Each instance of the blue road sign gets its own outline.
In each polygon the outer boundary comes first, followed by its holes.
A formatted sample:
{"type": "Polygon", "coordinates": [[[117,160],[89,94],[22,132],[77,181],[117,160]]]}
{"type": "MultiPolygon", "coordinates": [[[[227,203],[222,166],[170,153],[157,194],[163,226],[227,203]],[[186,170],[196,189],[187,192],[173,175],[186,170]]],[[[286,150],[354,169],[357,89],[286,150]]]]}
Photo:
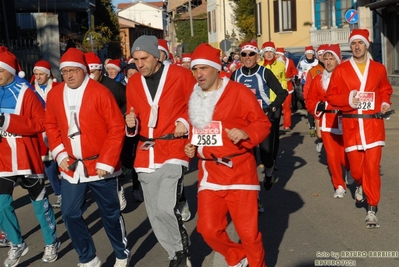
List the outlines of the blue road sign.
{"type": "Polygon", "coordinates": [[[359,18],[358,11],[354,9],[349,9],[345,14],[345,20],[350,24],[354,24],[358,22],[359,18]]]}

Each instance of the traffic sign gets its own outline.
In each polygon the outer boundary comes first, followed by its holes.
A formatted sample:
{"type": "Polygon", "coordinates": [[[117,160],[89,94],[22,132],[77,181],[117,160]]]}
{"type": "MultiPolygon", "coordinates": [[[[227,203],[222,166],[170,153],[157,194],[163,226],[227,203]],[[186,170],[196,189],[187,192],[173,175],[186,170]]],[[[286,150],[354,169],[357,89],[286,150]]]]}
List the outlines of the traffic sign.
{"type": "Polygon", "coordinates": [[[345,14],[345,20],[350,24],[354,24],[358,22],[359,18],[358,11],[354,9],[349,9],[345,14]]]}
{"type": "Polygon", "coordinates": [[[220,49],[223,49],[221,50],[225,52],[228,51],[231,47],[231,42],[227,39],[225,39],[221,41],[219,45],[220,45],[220,49]]]}

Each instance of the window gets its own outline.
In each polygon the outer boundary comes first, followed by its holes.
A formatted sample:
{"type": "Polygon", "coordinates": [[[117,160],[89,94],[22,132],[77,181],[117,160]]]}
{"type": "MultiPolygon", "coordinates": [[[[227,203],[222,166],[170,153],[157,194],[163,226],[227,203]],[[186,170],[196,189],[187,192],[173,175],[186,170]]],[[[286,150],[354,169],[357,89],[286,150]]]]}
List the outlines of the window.
{"type": "Polygon", "coordinates": [[[256,4],[256,8],[255,12],[256,12],[255,22],[256,32],[257,36],[261,36],[262,34],[262,21],[261,6],[261,2],[260,2],[256,4]]]}
{"type": "Polygon", "coordinates": [[[296,31],[296,0],[274,0],[273,2],[274,20],[274,32],[295,31],[296,31]]]}
{"type": "Polygon", "coordinates": [[[216,31],[216,10],[212,10],[212,29],[215,34],[216,31]]]}
{"type": "Polygon", "coordinates": [[[330,28],[334,26],[341,28],[346,24],[348,24],[345,19],[345,13],[350,9],[354,9],[354,0],[315,0],[315,25],[317,29],[326,28],[330,28]]]}
{"type": "Polygon", "coordinates": [[[211,20],[211,12],[208,12],[208,32],[211,33],[211,29],[212,25],[211,20]]]}

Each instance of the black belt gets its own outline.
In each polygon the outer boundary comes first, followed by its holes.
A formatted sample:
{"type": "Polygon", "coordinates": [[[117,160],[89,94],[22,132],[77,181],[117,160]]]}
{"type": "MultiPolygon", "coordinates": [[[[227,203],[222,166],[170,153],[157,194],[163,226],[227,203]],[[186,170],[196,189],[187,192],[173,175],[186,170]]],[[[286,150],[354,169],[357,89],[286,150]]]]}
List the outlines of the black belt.
{"type": "Polygon", "coordinates": [[[163,140],[167,140],[184,139],[188,139],[188,135],[186,135],[179,137],[175,137],[174,134],[166,134],[160,137],[154,138],[150,138],[139,135],[139,140],[143,142],[148,141],[163,140]]]}
{"type": "Polygon", "coordinates": [[[87,179],[89,177],[86,166],[85,165],[83,161],[92,160],[96,159],[100,156],[99,155],[95,155],[95,156],[88,157],[83,159],[77,159],[71,156],[68,156],[73,159],[74,159],[74,163],[73,161],[68,167],[69,170],[74,171],[76,171],[75,170],[77,166],[78,162],[82,162],[84,167],[84,174],[87,179]]]}
{"type": "Polygon", "coordinates": [[[383,119],[389,117],[390,115],[395,113],[395,110],[391,110],[384,113],[384,114],[380,112],[379,113],[369,114],[342,114],[342,117],[345,118],[360,118],[365,119],[369,118],[374,119],[383,119]]]}
{"type": "Polygon", "coordinates": [[[342,112],[339,110],[324,110],[324,113],[329,113],[338,114],[342,112]]]}
{"type": "Polygon", "coordinates": [[[223,163],[227,164],[229,163],[231,158],[241,155],[245,154],[246,153],[250,151],[248,150],[245,151],[241,153],[238,153],[227,156],[220,158],[217,157],[212,154],[211,155],[212,158],[199,158],[199,160],[210,161],[215,161],[217,165],[218,164],[223,163]]]}

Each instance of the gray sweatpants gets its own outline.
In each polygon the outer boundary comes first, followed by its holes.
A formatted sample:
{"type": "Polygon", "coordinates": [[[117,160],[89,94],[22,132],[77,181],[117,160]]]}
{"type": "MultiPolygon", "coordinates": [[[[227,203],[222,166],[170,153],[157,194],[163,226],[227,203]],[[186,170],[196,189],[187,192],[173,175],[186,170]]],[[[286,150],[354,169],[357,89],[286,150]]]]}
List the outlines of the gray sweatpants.
{"type": "Polygon", "coordinates": [[[178,182],[182,175],[182,165],[166,164],[152,173],[138,173],[138,178],[141,183],[144,195],[144,200],[149,220],[155,235],[158,241],[167,252],[171,261],[175,255],[175,252],[183,250],[182,237],[180,232],[178,219],[176,216],[175,208],[177,201],[177,190],[178,182]]]}

